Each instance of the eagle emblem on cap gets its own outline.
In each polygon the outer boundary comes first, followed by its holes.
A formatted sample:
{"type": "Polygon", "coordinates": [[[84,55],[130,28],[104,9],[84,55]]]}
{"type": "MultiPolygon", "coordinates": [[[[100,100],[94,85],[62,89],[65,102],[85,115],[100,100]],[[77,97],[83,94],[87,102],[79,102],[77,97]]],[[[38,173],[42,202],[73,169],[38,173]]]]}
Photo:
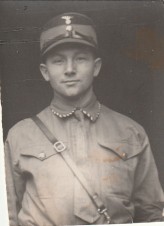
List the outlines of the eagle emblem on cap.
{"type": "Polygon", "coordinates": [[[71,24],[72,21],[70,20],[73,19],[73,16],[62,16],[61,18],[65,20],[65,22],[67,25],[71,24]]]}

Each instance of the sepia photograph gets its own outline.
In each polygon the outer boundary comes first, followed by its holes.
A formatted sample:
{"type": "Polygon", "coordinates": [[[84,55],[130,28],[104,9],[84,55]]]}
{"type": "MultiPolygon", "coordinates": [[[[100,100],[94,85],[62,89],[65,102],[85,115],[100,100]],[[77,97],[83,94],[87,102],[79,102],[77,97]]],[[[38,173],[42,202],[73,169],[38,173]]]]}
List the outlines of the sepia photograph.
{"type": "Polygon", "coordinates": [[[164,75],[164,1],[44,1],[36,1],[0,1],[0,35],[1,111],[2,125],[1,123],[0,184],[2,201],[0,207],[1,217],[0,224],[4,226],[41,226],[129,224],[145,225],[163,225],[164,219],[164,75]]]}

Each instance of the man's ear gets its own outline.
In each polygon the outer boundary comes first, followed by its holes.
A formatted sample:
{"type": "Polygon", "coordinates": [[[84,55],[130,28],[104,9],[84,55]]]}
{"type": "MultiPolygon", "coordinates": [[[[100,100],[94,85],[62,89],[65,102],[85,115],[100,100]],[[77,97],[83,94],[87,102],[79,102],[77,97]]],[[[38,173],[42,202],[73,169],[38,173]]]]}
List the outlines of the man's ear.
{"type": "Polygon", "coordinates": [[[40,70],[43,77],[46,81],[49,81],[49,75],[48,70],[46,65],[42,63],[41,65],[40,63],[40,70]]]}
{"type": "Polygon", "coordinates": [[[97,77],[99,73],[101,68],[102,62],[101,58],[96,58],[95,61],[95,67],[93,76],[96,77],[97,77]]]}

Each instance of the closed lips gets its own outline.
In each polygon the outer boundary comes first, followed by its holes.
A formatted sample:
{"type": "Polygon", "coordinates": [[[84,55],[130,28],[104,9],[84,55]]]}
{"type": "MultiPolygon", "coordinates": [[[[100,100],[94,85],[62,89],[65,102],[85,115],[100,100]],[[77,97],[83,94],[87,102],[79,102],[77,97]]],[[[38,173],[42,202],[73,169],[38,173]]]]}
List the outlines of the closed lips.
{"type": "Polygon", "coordinates": [[[63,81],[63,83],[64,83],[77,82],[79,82],[79,80],[66,80],[68,81],[63,81]]]}

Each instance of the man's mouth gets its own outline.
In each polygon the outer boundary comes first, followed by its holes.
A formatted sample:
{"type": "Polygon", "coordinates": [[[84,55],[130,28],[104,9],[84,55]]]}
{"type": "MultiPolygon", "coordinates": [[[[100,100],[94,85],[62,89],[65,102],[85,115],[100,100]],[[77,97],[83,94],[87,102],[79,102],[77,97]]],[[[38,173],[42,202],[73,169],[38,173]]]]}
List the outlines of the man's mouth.
{"type": "Polygon", "coordinates": [[[61,82],[69,85],[73,85],[79,82],[79,80],[66,80],[64,81],[61,82]]]}

